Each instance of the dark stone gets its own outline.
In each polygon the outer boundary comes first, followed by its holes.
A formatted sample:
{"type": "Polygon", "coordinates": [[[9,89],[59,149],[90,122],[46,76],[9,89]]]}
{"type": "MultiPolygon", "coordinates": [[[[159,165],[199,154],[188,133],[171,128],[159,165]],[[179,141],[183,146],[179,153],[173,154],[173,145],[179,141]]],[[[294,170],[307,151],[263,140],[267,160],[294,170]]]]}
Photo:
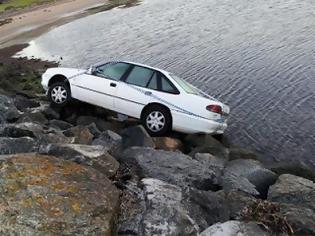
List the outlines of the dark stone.
{"type": "Polygon", "coordinates": [[[29,137],[16,138],[0,137],[0,155],[7,154],[25,153],[36,152],[38,149],[38,143],[33,139],[29,137]]]}
{"type": "Polygon", "coordinates": [[[29,112],[25,113],[19,118],[18,123],[23,123],[28,122],[42,124],[48,124],[48,120],[46,118],[43,114],[43,113],[39,111],[34,111],[36,112],[29,112]]]}
{"type": "Polygon", "coordinates": [[[50,120],[54,119],[59,120],[60,118],[60,114],[57,109],[55,109],[50,106],[46,106],[42,111],[42,112],[48,120],[50,120]]]}
{"type": "Polygon", "coordinates": [[[26,111],[29,108],[39,107],[40,105],[41,104],[37,101],[32,100],[24,97],[22,96],[16,96],[14,99],[14,103],[18,110],[22,111],[26,111]]]}
{"type": "Polygon", "coordinates": [[[74,126],[69,123],[61,120],[56,120],[54,119],[49,121],[49,125],[54,128],[56,128],[62,130],[70,129],[70,128],[74,126]]]}
{"type": "Polygon", "coordinates": [[[9,125],[11,126],[6,126],[2,128],[0,128],[0,136],[5,137],[17,138],[24,137],[28,137],[35,138],[35,136],[33,132],[27,129],[23,128],[22,128],[15,126],[9,125]]]}
{"type": "Polygon", "coordinates": [[[102,132],[101,135],[91,143],[94,145],[100,145],[104,147],[105,149],[111,153],[115,153],[115,150],[119,149],[121,146],[122,141],[122,137],[114,132],[109,130],[102,132]]]}
{"type": "Polygon", "coordinates": [[[203,190],[218,190],[218,180],[215,172],[210,169],[205,168],[202,164],[188,156],[177,152],[171,152],[160,150],[155,150],[151,148],[139,147],[132,147],[124,151],[119,158],[121,162],[125,163],[132,167],[139,175],[140,177],[147,178],[153,178],[161,180],[171,184],[177,185],[181,187],[186,187],[188,186],[203,190]]]}
{"type": "Polygon", "coordinates": [[[97,127],[95,123],[91,123],[93,124],[88,124],[90,125],[86,126],[89,130],[91,133],[92,135],[93,133],[94,138],[98,138],[101,134],[101,132],[97,127]]]}
{"type": "Polygon", "coordinates": [[[139,125],[137,126],[133,126],[125,129],[121,131],[122,141],[122,147],[125,149],[129,147],[137,146],[144,147],[155,147],[155,145],[152,139],[143,126],[139,125]]]}
{"type": "Polygon", "coordinates": [[[238,159],[246,159],[259,160],[258,156],[253,152],[252,151],[240,148],[230,148],[229,157],[229,159],[230,161],[238,159]]]}
{"type": "Polygon", "coordinates": [[[15,121],[20,117],[20,114],[16,107],[15,108],[14,103],[12,99],[4,95],[1,95],[0,93],[0,124],[3,123],[15,121]]]}

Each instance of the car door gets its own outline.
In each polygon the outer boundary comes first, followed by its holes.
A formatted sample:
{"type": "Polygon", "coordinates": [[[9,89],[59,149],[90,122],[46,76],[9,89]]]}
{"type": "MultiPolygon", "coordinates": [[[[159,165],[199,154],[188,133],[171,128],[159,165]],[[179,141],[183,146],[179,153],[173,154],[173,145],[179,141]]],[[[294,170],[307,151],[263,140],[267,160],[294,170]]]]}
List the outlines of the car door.
{"type": "Polygon", "coordinates": [[[119,87],[117,91],[117,96],[115,100],[115,104],[116,110],[120,110],[121,113],[137,118],[140,118],[142,110],[146,105],[150,103],[155,102],[166,104],[165,102],[172,98],[178,94],[178,90],[171,83],[167,86],[168,84],[163,81],[166,79],[160,72],[144,67],[138,66],[133,66],[128,75],[124,78],[119,87]]]}
{"type": "Polygon", "coordinates": [[[116,93],[119,86],[119,81],[124,75],[127,71],[130,65],[125,63],[119,62],[111,62],[103,65],[97,66],[92,74],[84,74],[78,77],[73,78],[72,85],[72,97],[82,101],[106,108],[112,110],[114,109],[114,98],[116,93]]]}
{"type": "Polygon", "coordinates": [[[132,65],[130,72],[123,80],[120,85],[117,91],[115,102],[115,109],[121,113],[125,114],[132,117],[139,118],[142,110],[145,105],[149,103],[153,99],[149,95],[150,91],[146,88],[151,79],[155,76],[155,71],[151,69],[142,66],[132,65]]]}

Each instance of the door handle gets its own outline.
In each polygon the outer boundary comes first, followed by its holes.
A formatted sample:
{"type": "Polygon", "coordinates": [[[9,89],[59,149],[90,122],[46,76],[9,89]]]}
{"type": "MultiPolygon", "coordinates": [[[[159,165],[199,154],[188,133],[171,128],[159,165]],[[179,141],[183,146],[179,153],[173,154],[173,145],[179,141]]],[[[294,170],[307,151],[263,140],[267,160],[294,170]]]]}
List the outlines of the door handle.
{"type": "Polygon", "coordinates": [[[152,96],[152,92],[148,91],[146,91],[145,94],[146,95],[150,96],[151,94],[152,96]]]}
{"type": "Polygon", "coordinates": [[[113,83],[110,83],[111,88],[112,87],[116,87],[117,85],[118,84],[111,82],[113,83]]]}

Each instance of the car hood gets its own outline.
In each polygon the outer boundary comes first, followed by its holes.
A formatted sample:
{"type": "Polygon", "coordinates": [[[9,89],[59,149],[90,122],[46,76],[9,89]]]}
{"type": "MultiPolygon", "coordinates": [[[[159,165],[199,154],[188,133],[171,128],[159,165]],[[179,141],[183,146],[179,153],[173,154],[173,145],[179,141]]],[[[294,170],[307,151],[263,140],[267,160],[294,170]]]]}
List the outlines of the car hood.
{"type": "Polygon", "coordinates": [[[74,76],[78,74],[83,73],[87,71],[86,69],[67,68],[62,67],[59,67],[55,68],[51,68],[46,71],[47,74],[56,75],[58,74],[63,75],[68,78],[69,77],[74,76]]]}

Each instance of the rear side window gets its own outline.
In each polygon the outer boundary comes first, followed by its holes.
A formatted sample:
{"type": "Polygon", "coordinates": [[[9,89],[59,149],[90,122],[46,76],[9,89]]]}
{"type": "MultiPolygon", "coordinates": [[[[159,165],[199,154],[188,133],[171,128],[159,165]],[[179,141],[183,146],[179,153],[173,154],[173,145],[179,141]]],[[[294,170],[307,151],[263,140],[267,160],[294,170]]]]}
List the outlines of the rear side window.
{"type": "Polygon", "coordinates": [[[143,87],[146,87],[150,80],[154,72],[151,70],[147,68],[136,66],[134,66],[134,67],[130,73],[126,80],[127,83],[143,87]]]}
{"type": "Polygon", "coordinates": [[[161,91],[169,93],[178,94],[179,94],[179,92],[173,84],[163,75],[161,75],[161,91]]]}
{"type": "Polygon", "coordinates": [[[95,75],[111,79],[116,80],[120,80],[121,78],[125,73],[129,67],[129,65],[125,63],[109,63],[104,65],[103,65],[96,68],[95,73],[95,75]]]}

